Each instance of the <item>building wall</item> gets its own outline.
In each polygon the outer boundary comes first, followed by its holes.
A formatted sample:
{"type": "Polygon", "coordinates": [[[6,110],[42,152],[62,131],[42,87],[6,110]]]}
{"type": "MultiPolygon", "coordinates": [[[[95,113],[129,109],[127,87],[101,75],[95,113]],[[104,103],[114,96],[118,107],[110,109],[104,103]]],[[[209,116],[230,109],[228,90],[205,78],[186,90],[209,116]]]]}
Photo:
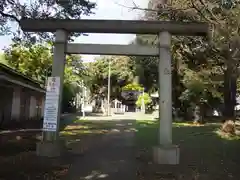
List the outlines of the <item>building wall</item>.
{"type": "Polygon", "coordinates": [[[30,101],[30,106],[29,117],[32,119],[41,119],[43,117],[44,113],[44,106],[45,98],[44,94],[37,93],[33,93],[31,96],[30,101]]]}
{"type": "Polygon", "coordinates": [[[11,119],[14,120],[18,121],[19,120],[20,112],[20,102],[21,92],[21,88],[19,87],[14,87],[13,90],[13,95],[12,104],[12,108],[11,119]]]}
{"type": "Polygon", "coordinates": [[[41,112],[41,117],[45,116],[44,115],[45,101],[45,96],[43,96],[40,98],[41,112]]]}
{"type": "Polygon", "coordinates": [[[6,66],[0,63],[0,120],[0,126],[3,121],[7,123],[12,121],[14,125],[14,121],[23,121],[33,119],[39,119],[42,117],[43,107],[43,103],[42,103],[44,96],[44,90],[39,83],[33,80],[6,66]]]}
{"type": "Polygon", "coordinates": [[[7,123],[11,120],[12,102],[13,93],[13,89],[9,87],[6,87],[0,86],[0,92],[1,96],[0,103],[0,126],[7,123]]]}
{"type": "Polygon", "coordinates": [[[38,109],[37,104],[37,98],[33,95],[31,95],[30,98],[30,105],[29,109],[30,107],[29,114],[29,118],[32,119],[36,117],[37,117],[37,107],[38,109]]]}
{"type": "Polygon", "coordinates": [[[30,107],[30,99],[31,95],[27,89],[23,88],[21,89],[20,102],[20,115],[19,120],[21,121],[25,121],[30,119],[29,115],[30,107]]]}
{"type": "Polygon", "coordinates": [[[15,121],[35,120],[40,120],[43,115],[43,105],[42,101],[44,100],[44,95],[43,93],[39,93],[25,88],[19,87],[15,87],[14,90],[13,94],[11,111],[12,111],[11,115],[11,119],[15,121]]]}

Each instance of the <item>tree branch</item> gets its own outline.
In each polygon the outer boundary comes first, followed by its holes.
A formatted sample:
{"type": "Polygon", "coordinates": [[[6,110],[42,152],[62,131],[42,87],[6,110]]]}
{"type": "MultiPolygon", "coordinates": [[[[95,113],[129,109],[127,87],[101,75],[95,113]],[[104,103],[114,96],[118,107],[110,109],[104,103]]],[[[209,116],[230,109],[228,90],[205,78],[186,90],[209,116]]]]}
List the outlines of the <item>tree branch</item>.
{"type": "Polygon", "coordinates": [[[20,21],[16,16],[2,12],[3,11],[0,11],[0,15],[2,15],[4,17],[9,18],[14,20],[18,23],[20,23],[20,21]]]}
{"type": "Polygon", "coordinates": [[[204,0],[199,0],[200,4],[201,3],[211,16],[213,18],[214,18],[217,23],[220,24],[218,19],[217,18],[208,7],[203,1],[204,0]]]}
{"type": "Polygon", "coordinates": [[[205,20],[214,24],[216,23],[214,22],[205,16],[202,12],[195,4],[193,1],[194,0],[191,0],[191,4],[194,9],[199,13],[201,17],[205,19],[205,20]]]}
{"type": "MultiPolygon", "coordinates": [[[[121,4],[119,4],[119,3],[115,1],[115,5],[116,4],[125,8],[133,10],[137,10],[146,11],[159,13],[159,9],[143,8],[140,7],[133,1],[132,0],[133,6],[128,6],[121,4]]],[[[175,11],[184,11],[189,10],[194,8],[184,8],[174,9],[170,9],[164,8],[167,10],[164,10],[166,14],[166,12],[175,11]]],[[[162,8],[161,10],[163,10],[162,8]]]]}

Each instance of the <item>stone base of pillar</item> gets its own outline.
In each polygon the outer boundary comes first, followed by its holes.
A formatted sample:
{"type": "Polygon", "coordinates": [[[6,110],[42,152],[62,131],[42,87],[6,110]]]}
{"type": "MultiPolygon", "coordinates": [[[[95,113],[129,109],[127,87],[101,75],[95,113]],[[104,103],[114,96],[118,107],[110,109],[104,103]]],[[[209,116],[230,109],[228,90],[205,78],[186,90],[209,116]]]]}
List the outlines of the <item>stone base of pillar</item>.
{"type": "Polygon", "coordinates": [[[179,164],[180,154],[180,150],[178,146],[174,145],[169,145],[171,146],[158,146],[153,148],[153,158],[154,162],[158,164],[175,165],[179,164]]]}
{"type": "Polygon", "coordinates": [[[37,143],[36,152],[37,156],[48,157],[57,157],[61,156],[62,153],[64,149],[64,143],[61,141],[58,141],[54,142],[41,142],[37,143]]]}

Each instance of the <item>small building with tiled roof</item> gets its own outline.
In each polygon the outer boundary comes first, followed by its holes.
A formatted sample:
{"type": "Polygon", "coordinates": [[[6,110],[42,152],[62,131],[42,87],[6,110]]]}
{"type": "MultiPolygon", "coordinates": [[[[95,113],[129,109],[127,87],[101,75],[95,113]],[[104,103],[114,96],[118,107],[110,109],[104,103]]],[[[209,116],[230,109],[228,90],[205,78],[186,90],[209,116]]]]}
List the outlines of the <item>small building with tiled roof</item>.
{"type": "Polygon", "coordinates": [[[0,126],[15,121],[36,120],[40,119],[43,115],[44,102],[45,96],[45,88],[41,87],[40,83],[39,83],[34,80],[27,77],[20,73],[1,63],[0,64],[0,126]]]}

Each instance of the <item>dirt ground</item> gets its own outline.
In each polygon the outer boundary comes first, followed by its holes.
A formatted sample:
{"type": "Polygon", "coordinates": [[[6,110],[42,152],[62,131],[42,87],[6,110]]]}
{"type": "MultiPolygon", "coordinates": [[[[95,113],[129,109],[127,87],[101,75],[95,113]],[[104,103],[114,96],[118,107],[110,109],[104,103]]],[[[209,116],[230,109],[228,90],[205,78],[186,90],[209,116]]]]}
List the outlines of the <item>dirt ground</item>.
{"type": "Polygon", "coordinates": [[[158,144],[158,129],[159,125],[154,121],[137,122],[131,117],[127,117],[118,116],[118,118],[105,120],[97,120],[93,117],[90,117],[94,120],[77,120],[70,123],[66,123],[61,132],[61,137],[66,143],[65,153],[59,158],[46,158],[35,156],[36,142],[40,140],[41,134],[39,130],[23,131],[11,131],[0,134],[0,180],[75,180],[84,179],[88,180],[101,179],[111,179],[118,180],[122,179],[131,180],[135,179],[160,180],[240,180],[240,174],[239,168],[240,162],[240,143],[239,139],[234,138],[230,139],[224,139],[214,132],[219,125],[206,125],[197,127],[193,127],[182,124],[173,126],[173,142],[180,146],[180,164],[176,166],[157,165],[152,163],[152,147],[158,144]]]}
{"type": "Polygon", "coordinates": [[[89,179],[97,179],[101,178],[110,179],[119,179],[125,176],[125,179],[131,179],[135,178],[136,167],[135,163],[134,132],[131,128],[134,127],[134,122],[130,121],[116,121],[110,122],[104,121],[103,123],[95,122],[76,122],[67,126],[61,134],[61,138],[65,140],[67,148],[64,154],[59,158],[49,158],[37,157],[35,154],[36,143],[41,134],[39,131],[21,132],[12,132],[1,134],[0,167],[0,180],[33,179],[45,180],[58,179],[70,180],[89,179]]]}

